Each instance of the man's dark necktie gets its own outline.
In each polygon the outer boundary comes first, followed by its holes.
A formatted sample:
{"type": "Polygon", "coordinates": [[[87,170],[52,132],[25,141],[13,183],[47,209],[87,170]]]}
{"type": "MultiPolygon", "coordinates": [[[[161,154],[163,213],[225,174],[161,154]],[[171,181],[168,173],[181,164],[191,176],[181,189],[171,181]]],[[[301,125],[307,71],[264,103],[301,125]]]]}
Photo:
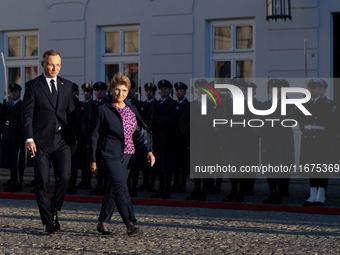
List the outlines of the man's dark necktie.
{"type": "MultiPolygon", "coordinates": [[[[54,106],[57,107],[58,96],[57,93],[54,83],[54,81],[55,80],[51,79],[51,87],[52,95],[52,99],[54,103],[54,106]]],[[[56,118],[56,132],[59,129],[60,125],[60,124],[57,117],[56,118]]]]}
{"type": "Polygon", "coordinates": [[[55,86],[54,81],[55,80],[51,79],[51,85],[52,97],[54,104],[55,108],[57,105],[57,92],[55,86]]]}

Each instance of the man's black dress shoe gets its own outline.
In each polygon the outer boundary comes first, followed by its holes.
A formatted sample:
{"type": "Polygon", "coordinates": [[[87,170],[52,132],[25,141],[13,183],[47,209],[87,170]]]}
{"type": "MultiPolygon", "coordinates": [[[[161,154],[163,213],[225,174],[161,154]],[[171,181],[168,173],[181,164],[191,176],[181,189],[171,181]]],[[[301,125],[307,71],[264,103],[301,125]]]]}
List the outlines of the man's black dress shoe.
{"type": "Polygon", "coordinates": [[[303,206],[313,206],[314,204],[314,202],[305,201],[303,204],[303,206]]]}
{"type": "Polygon", "coordinates": [[[207,197],[206,193],[201,192],[198,199],[201,201],[203,201],[207,200],[207,197]]]}
{"type": "Polygon", "coordinates": [[[269,204],[274,203],[276,196],[276,194],[275,193],[271,193],[263,202],[265,204],[269,204]]]}
{"type": "Polygon", "coordinates": [[[83,189],[85,183],[82,181],[77,185],[76,184],[76,189],[83,189]]]}
{"type": "Polygon", "coordinates": [[[89,192],[88,194],[92,196],[93,195],[98,195],[98,194],[101,189],[101,185],[96,185],[94,189],[90,191],[89,192]]]}
{"type": "Polygon", "coordinates": [[[96,227],[98,232],[102,234],[103,235],[109,235],[113,232],[103,230],[100,226],[99,224],[99,222],[96,227]]]}
{"type": "Polygon", "coordinates": [[[223,197],[222,202],[234,202],[235,198],[236,198],[236,194],[238,194],[234,191],[230,191],[232,192],[224,198],[223,197]]]}
{"type": "Polygon", "coordinates": [[[53,230],[56,232],[60,232],[60,225],[58,221],[58,217],[57,212],[52,212],[51,214],[52,218],[52,222],[53,230]]]}
{"type": "Polygon", "coordinates": [[[71,188],[69,188],[67,192],[67,194],[72,195],[77,194],[77,191],[75,187],[71,188]]]}
{"type": "Polygon", "coordinates": [[[89,183],[87,183],[83,185],[82,189],[86,190],[91,189],[92,189],[92,185],[89,183]]]}
{"type": "Polygon", "coordinates": [[[53,229],[52,225],[48,224],[45,225],[45,231],[44,229],[43,235],[47,235],[50,236],[55,235],[55,231],[53,229]]]}
{"type": "Polygon", "coordinates": [[[138,195],[136,189],[130,189],[129,191],[130,197],[137,197],[138,195]]]}
{"type": "Polygon", "coordinates": [[[3,183],[3,186],[10,186],[11,184],[11,180],[10,178],[7,182],[3,183]]]}
{"type": "Polygon", "coordinates": [[[27,187],[35,187],[35,180],[33,179],[30,183],[26,184],[27,187]]]}
{"type": "Polygon", "coordinates": [[[194,189],[194,190],[191,194],[186,197],[186,200],[196,200],[200,198],[201,194],[200,190],[196,189],[194,189]]]}
{"type": "Polygon", "coordinates": [[[244,198],[242,194],[237,194],[235,197],[234,202],[244,202],[244,198]]]}
{"type": "Polygon", "coordinates": [[[167,192],[165,193],[164,193],[162,197],[163,199],[167,199],[171,198],[171,194],[167,192]]]}
{"type": "Polygon", "coordinates": [[[4,192],[22,192],[22,188],[20,184],[11,184],[10,186],[4,189],[4,192]]]}
{"type": "Polygon", "coordinates": [[[323,206],[324,204],[324,203],[317,201],[313,204],[316,206],[323,206]]]}
{"type": "Polygon", "coordinates": [[[157,192],[151,195],[150,194],[150,198],[161,198],[163,196],[164,192],[160,191],[157,191],[157,192]]]}
{"type": "Polygon", "coordinates": [[[148,185],[150,184],[146,183],[143,182],[137,189],[137,191],[141,191],[148,190],[146,189],[150,186],[148,185]]]}

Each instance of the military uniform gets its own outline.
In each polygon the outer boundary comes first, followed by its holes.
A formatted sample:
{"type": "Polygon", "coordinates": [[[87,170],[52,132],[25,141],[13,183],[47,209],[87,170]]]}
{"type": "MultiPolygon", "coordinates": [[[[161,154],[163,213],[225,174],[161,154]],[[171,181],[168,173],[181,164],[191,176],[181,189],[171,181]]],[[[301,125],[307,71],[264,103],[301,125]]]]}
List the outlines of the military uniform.
{"type": "MultiPolygon", "coordinates": [[[[199,93],[199,98],[190,102],[190,109],[187,107],[181,118],[181,126],[182,132],[186,133],[188,132],[185,124],[190,117],[190,136],[195,138],[190,140],[190,160],[191,158],[190,166],[215,165],[217,161],[217,158],[221,155],[211,155],[207,156],[210,151],[214,151],[216,146],[219,142],[215,133],[215,130],[212,125],[212,121],[217,111],[215,105],[209,100],[207,100],[207,115],[201,115],[201,98],[199,93]]],[[[200,176],[196,176],[193,171],[189,171],[193,173],[194,183],[194,190],[190,195],[185,198],[188,200],[207,200],[207,195],[208,187],[210,187],[211,179],[203,178],[200,176]]],[[[205,85],[210,83],[203,79],[197,79],[194,84],[197,94],[200,90],[200,88],[206,88],[205,85]]]]}
{"type": "MultiPolygon", "coordinates": [[[[93,101],[92,97],[88,100],[80,103],[80,107],[78,109],[78,117],[81,131],[78,142],[78,146],[79,154],[81,159],[80,166],[82,176],[81,177],[81,182],[77,185],[76,189],[91,189],[91,180],[92,174],[90,168],[90,164],[88,156],[88,148],[90,133],[91,126],[90,121],[90,115],[92,111],[93,105],[93,101]]],[[[84,83],[81,87],[83,91],[88,91],[92,92],[92,86],[88,83],[84,83]]]]}
{"type": "MultiPolygon", "coordinates": [[[[22,186],[25,164],[25,142],[23,137],[22,126],[22,101],[23,100],[19,99],[14,102],[7,104],[6,108],[2,112],[3,116],[2,121],[2,127],[1,131],[2,135],[1,150],[1,168],[10,168],[11,183],[9,187],[4,190],[6,192],[15,192],[22,191],[22,186]],[[18,180],[18,171],[19,173],[19,183],[18,180]]],[[[13,83],[9,85],[9,91],[20,91],[22,90],[20,85],[13,83]]]]}
{"type": "MultiPolygon", "coordinates": [[[[226,125],[222,130],[221,136],[222,146],[222,165],[228,165],[235,166],[238,170],[242,166],[249,166],[256,165],[253,154],[254,146],[258,145],[256,142],[256,137],[255,128],[248,127],[248,124],[236,124],[232,126],[226,125]]],[[[230,187],[230,193],[221,200],[224,202],[243,202],[245,190],[247,189],[246,184],[246,179],[242,176],[233,173],[229,173],[230,187]]],[[[253,118],[253,114],[249,110],[247,106],[247,102],[245,97],[244,103],[245,115],[233,115],[233,99],[227,102],[225,112],[226,110],[225,117],[231,122],[240,123],[247,122],[248,120],[253,118]]],[[[238,87],[243,91],[246,91],[248,86],[244,79],[236,77],[230,80],[230,83],[238,87]]]]}
{"type": "MultiPolygon", "coordinates": [[[[335,118],[335,109],[329,100],[325,100],[320,97],[309,100],[309,102],[304,105],[308,111],[313,115],[309,116],[303,116],[300,123],[300,126],[302,130],[301,140],[300,163],[303,168],[305,164],[323,164],[328,163],[331,145],[334,138],[335,118]]],[[[320,206],[324,204],[324,194],[327,181],[327,174],[318,178],[310,178],[310,198],[303,204],[306,206],[315,205],[320,206]]],[[[322,80],[315,78],[308,79],[308,87],[314,89],[322,86],[322,80]]]]}
{"type": "MultiPolygon", "coordinates": [[[[174,183],[172,187],[172,191],[175,191],[181,193],[185,192],[187,177],[189,169],[187,167],[187,155],[188,143],[187,138],[181,131],[178,122],[175,128],[175,141],[177,166],[174,175],[174,183]]],[[[180,101],[176,101],[176,108],[178,119],[183,115],[184,111],[190,104],[186,97],[180,101]]],[[[181,82],[177,82],[174,86],[176,90],[182,89],[186,90],[188,89],[187,85],[181,82]]]]}
{"type": "MultiPolygon", "coordinates": [[[[75,134],[78,144],[80,140],[81,130],[79,115],[81,103],[77,97],[78,96],[74,96],[74,101],[75,109],[69,116],[68,122],[70,126],[73,130],[75,134]]],[[[78,169],[82,168],[80,166],[81,160],[80,156],[79,147],[75,154],[72,155],[71,160],[72,163],[71,168],[71,173],[69,187],[67,193],[68,194],[73,195],[71,194],[76,194],[76,187],[75,189],[78,172],[78,169]]],[[[72,83],[72,90],[75,92],[79,92],[78,84],[72,83]]]]}
{"type": "MultiPolygon", "coordinates": [[[[150,164],[147,160],[146,153],[139,153],[138,149],[132,157],[131,162],[131,168],[130,175],[131,179],[129,185],[130,183],[130,197],[137,197],[137,191],[144,191],[142,190],[150,191],[154,191],[156,175],[154,171],[150,172],[150,164]],[[137,189],[139,173],[140,169],[143,173],[143,182],[137,189]]],[[[146,118],[150,110],[157,101],[155,98],[154,98],[149,101],[147,100],[143,102],[139,101],[134,97],[133,97],[130,102],[135,105],[145,123],[148,125],[146,118]]],[[[157,87],[152,83],[147,83],[143,86],[145,90],[152,90],[154,95],[157,89],[157,87]]]]}
{"type": "MultiPolygon", "coordinates": [[[[287,116],[281,116],[281,98],[279,98],[277,104],[277,108],[272,114],[266,117],[266,119],[276,119],[281,121],[275,121],[273,128],[271,122],[267,122],[266,121],[261,133],[261,147],[262,151],[261,156],[261,162],[263,165],[280,166],[281,164],[284,166],[290,166],[291,164],[295,164],[294,139],[293,131],[291,127],[283,127],[280,122],[284,119],[295,119],[295,109],[291,105],[287,105],[287,116]]],[[[277,173],[273,173],[272,175],[268,174],[267,177],[270,193],[268,198],[263,201],[266,203],[282,204],[282,197],[287,196],[288,189],[290,178],[290,174],[285,174],[288,176],[277,176],[277,173]]],[[[285,80],[279,79],[272,79],[268,81],[268,89],[275,87],[277,87],[279,91],[282,87],[287,87],[290,85],[285,80]]],[[[272,105],[272,100],[263,103],[263,109],[270,109],[272,105]]]]}
{"type": "MultiPolygon", "coordinates": [[[[106,178],[105,174],[103,169],[98,168],[98,173],[96,177],[96,185],[93,190],[89,191],[89,195],[104,195],[106,187],[108,182],[108,178],[106,178]]],[[[93,100],[88,112],[85,114],[84,119],[86,119],[91,131],[92,125],[92,117],[98,106],[102,104],[107,102],[109,100],[105,97],[104,97],[100,99],[93,100]]],[[[108,86],[103,82],[96,82],[92,87],[94,91],[101,90],[106,92],[108,88],[108,86]]],[[[89,159],[90,158],[89,151],[88,149],[87,160],[88,158],[88,165],[89,167],[91,163],[89,159]]],[[[91,134],[91,132],[89,132],[89,137],[91,134]]]]}
{"type": "MultiPolygon", "coordinates": [[[[165,199],[170,197],[171,178],[176,166],[175,151],[175,127],[177,123],[176,102],[169,96],[163,100],[156,101],[153,108],[150,111],[147,118],[149,124],[152,130],[154,154],[157,159],[153,168],[156,172],[160,183],[159,190],[154,194],[150,196],[153,198],[163,197],[165,199]]],[[[158,88],[166,87],[172,90],[172,84],[166,80],[161,80],[158,84],[158,88]]]]}
{"type": "MultiPolygon", "coordinates": [[[[254,130],[256,135],[251,137],[251,141],[248,142],[249,145],[253,147],[251,149],[252,153],[248,156],[252,157],[251,161],[251,165],[259,165],[260,149],[260,130],[256,128],[254,130]]],[[[256,173],[249,173],[249,178],[246,179],[245,182],[244,196],[251,196],[255,194],[254,189],[256,178],[256,173]]],[[[248,87],[254,88],[253,89],[253,105],[255,109],[262,109],[263,105],[261,101],[259,101],[255,96],[257,87],[256,83],[248,82],[248,87]]]]}

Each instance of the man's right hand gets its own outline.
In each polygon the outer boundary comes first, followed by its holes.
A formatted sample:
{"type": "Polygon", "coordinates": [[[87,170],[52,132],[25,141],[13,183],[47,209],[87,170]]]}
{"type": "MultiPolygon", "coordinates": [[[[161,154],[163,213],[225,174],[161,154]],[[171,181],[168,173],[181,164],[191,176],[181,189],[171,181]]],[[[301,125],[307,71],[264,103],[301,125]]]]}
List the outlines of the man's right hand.
{"type": "Polygon", "coordinates": [[[31,156],[32,159],[35,155],[35,154],[37,151],[35,143],[32,141],[27,143],[26,144],[27,150],[31,156]]]}

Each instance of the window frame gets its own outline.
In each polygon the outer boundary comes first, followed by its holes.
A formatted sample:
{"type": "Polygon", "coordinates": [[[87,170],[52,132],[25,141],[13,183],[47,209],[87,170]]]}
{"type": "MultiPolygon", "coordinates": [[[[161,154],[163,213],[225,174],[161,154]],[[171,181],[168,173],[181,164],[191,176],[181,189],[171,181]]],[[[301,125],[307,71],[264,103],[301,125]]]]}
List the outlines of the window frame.
{"type": "MultiPolygon", "coordinates": [[[[137,63],[138,65],[138,81],[140,81],[141,70],[140,63],[140,25],[124,25],[120,26],[111,26],[101,27],[101,64],[100,62],[101,69],[100,76],[102,80],[105,80],[105,65],[118,64],[120,73],[121,71],[124,75],[125,68],[124,70],[124,64],[128,64],[137,63]],[[124,32],[128,32],[130,31],[138,31],[138,41],[139,47],[138,45],[139,52],[124,52],[124,32]],[[106,39],[106,34],[104,34],[108,32],[119,32],[119,53],[105,53],[106,39]]],[[[136,94],[139,94],[139,91],[136,90],[136,94]]]]}
{"type": "MultiPolygon", "coordinates": [[[[255,19],[238,19],[234,20],[224,20],[210,21],[210,33],[209,31],[210,39],[210,77],[215,77],[215,62],[231,61],[231,68],[230,72],[231,74],[231,78],[236,76],[236,61],[252,61],[253,75],[254,77],[255,69],[254,63],[255,57],[255,19]],[[215,27],[231,27],[231,49],[215,50],[215,27]],[[236,28],[242,26],[252,26],[252,38],[253,40],[251,49],[236,49],[236,42],[237,38],[236,33],[236,28]]],[[[246,78],[252,78],[251,76],[246,78]]]]}
{"type": "MultiPolygon", "coordinates": [[[[20,84],[22,88],[22,97],[25,90],[26,76],[25,67],[37,67],[37,76],[39,76],[39,68],[40,64],[39,57],[40,48],[39,35],[39,30],[28,30],[26,31],[12,31],[4,32],[4,56],[6,63],[6,71],[9,75],[9,68],[20,68],[20,84]],[[8,40],[11,37],[21,37],[21,57],[9,57],[8,54],[9,47],[8,40]],[[26,43],[25,38],[28,36],[37,36],[38,42],[38,52],[37,56],[26,56],[26,43]]],[[[10,84],[9,77],[8,78],[8,82],[7,86],[10,84]]]]}
{"type": "Polygon", "coordinates": [[[11,60],[31,60],[35,59],[39,60],[39,47],[40,49],[39,40],[39,31],[37,30],[33,30],[35,31],[15,31],[5,32],[4,40],[5,40],[4,44],[5,46],[5,52],[4,56],[6,60],[10,61],[11,60]],[[9,57],[8,54],[9,45],[8,40],[11,37],[20,37],[21,39],[21,57],[9,57]],[[26,43],[25,38],[28,36],[37,36],[38,42],[38,52],[37,56],[25,56],[26,52],[26,43]]]}

